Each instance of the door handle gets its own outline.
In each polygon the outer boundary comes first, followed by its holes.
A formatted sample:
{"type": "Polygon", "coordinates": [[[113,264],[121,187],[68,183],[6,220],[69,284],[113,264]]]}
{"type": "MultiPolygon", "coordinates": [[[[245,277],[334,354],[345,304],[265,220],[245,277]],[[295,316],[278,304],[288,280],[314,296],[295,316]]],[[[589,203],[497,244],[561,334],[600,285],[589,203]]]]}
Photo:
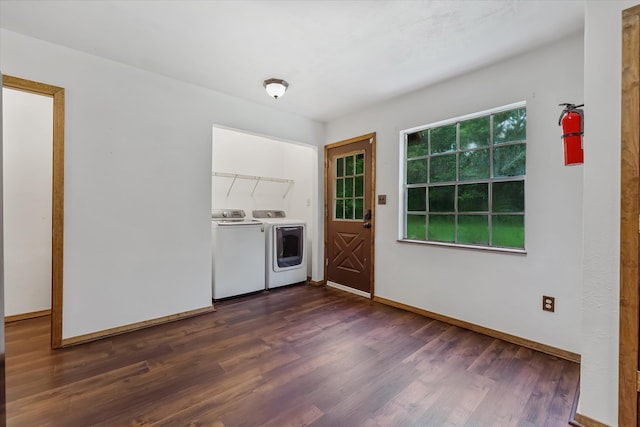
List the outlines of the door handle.
{"type": "Polygon", "coordinates": [[[371,209],[368,209],[365,214],[364,217],[364,222],[363,227],[367,229],[370,229],[371,227],[371,223],[370,221],[372,216],[371,211],[371,209]]]}

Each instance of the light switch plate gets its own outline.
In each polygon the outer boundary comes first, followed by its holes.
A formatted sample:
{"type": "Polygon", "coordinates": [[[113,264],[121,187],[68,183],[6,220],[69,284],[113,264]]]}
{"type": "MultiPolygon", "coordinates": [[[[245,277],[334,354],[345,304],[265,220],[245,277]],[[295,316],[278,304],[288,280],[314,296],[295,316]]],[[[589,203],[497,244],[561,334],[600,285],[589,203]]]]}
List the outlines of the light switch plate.
{"type": "Polygon", "coordinates": [[[386,203],[386,195],[378,195],[378,204],[381,205],[385,205],[386,203]]]}

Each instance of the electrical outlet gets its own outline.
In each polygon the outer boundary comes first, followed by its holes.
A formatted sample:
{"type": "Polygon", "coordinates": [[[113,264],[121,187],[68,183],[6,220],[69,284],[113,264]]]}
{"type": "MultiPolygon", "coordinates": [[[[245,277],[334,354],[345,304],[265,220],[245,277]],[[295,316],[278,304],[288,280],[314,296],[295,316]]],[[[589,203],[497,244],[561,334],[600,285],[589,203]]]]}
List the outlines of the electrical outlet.
{"type": "Polygon", "coordinates": [[[555,297],[545,296],[543,296],[542,301],[542,310],[544,311],[555,312],[555,297]]]}

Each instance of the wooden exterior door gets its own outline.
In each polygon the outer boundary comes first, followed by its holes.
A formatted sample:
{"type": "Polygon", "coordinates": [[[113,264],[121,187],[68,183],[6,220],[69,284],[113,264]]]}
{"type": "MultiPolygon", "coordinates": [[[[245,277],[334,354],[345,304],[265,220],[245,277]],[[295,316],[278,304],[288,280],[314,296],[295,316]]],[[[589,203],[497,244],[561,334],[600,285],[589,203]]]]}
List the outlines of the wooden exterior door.
{"type": "Polygon", "coordinates": [[[619,346],[619,398],[618,425],[628,427],[640,426],[640,394],[640,348],[639,344],[640,324],[640,291],[639,287],[640,253],[640,107],[640,5],[623,11],[622,40],[622,94],[621,117],[621,205],[620,264],[620,323],[619,346]]]}
{"type": "Polygon", "coordinates": [[[325,151],[325,278],[330,282],[348,287],[373,297],[374,226],[375,214],[374,194],[375,172],[375,132],[326,146],[325,151]]]}

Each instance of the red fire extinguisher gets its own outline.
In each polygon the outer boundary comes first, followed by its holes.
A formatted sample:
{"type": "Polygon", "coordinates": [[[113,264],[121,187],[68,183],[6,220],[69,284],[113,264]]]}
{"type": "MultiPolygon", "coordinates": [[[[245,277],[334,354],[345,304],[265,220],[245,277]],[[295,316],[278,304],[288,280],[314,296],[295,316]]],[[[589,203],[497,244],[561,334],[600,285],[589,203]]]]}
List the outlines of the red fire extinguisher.
{"type": "Polygon", "coordinates": [[[575,165],[584,163],[584,156],[582,138],[584,131],[584,125],[583,121],[584,115],[584,111],[578,107],[584,107],[584,104],[576,105],[574,104],[564,103],[559,105],[565,107],[560,116],[558,125],[562,126],[562,138],[564,141],[564,161],[565,165],[575,165]]]}

